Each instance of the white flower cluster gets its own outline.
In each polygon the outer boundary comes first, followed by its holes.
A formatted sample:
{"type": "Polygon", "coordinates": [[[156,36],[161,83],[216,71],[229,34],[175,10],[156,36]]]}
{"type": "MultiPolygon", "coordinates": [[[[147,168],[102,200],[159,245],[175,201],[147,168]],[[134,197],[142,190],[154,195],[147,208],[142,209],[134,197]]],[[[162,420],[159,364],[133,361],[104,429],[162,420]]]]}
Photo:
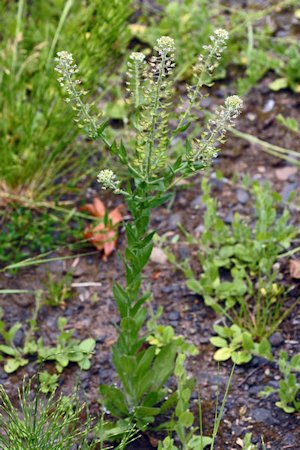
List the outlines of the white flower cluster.
{"type": "Polygon", "coordinates": [[[220,58],[222,53],[226,47],[228,39],[229,39],[229,34],[226,30],[222,29],[216,29],[212,35],[210,37],[211,44],[203,47],[206,50],[216,58],[218,59],[220,58]]]}
{"type": "Polygon", "coordinates": [[[127,90],[131,96],[136,109],[138,109],[142,101],[142,92],[141,92],[143,81],[144,80],[146,63],[144,54],[140,52],[132,52],[129,57],[127,75],[127,90]]]}
{"type": "Polygon", "coordinates": [[[237,95],[233,95],[226,98],[225,103],[225,108],[230,117],[230,120],[233,121],[240,113],[243,107],[243,103],[242,99],[238,96],[237,95]]]}
{"type": "Polygon", "coordinates": [[[174,53],[176,48],[175,45],[175,41],[171,38],[168,36],[162,36],[161,38],[157,39],[154,49],[160,54],[174,53]]]}
{"type": "Polygon", "coordinates": [[[71,95],[74,93],[72,89],[72,83],[79,84],[82,82],[78,79],[74,80],[73,75],[79,72],[78,66],[75,63],[72,54],[66,51],[59,51],[55,59],[56,64],[55,71],[62,75],[58,79],[61,87],[65,87],[67,93],[71,95]]]}
{"type": "Polygon", "coordinates": [[[218,144],[223,143],[228,127],[234,124],[234,120],[238,117],[242,110],[243,102],[237,95],[227,97],[224,106],[220,106],[216,111],[214,119],[208,120],[207,129],[202,134],[200,139],[196,139],[193,143],[191,152],[187,156],[191,163],[198,161],[202,163],[204,167],[210,166],[212,159],[218,157],[218,144]]]}
{"type": "Polygon", "coordinates": [[[61,87],[64,88],[68,95],[65,99],[66,103],[73,102],[73,108],[76,112],[76,116],[75,120],[80,128],[86,127],[88,134],[93,138],[97,136],[97,121],[90,113],[90,105],[83,102],[82,98],[87,92],[77,86],[81,84],[81,80],[74,77],[79,71],[78,67],[74,61],[72,54],[66,51],[59,51],[55,59],[56,65],[55,69],[60,75],[58,81],[61,87]]]}
{"type": "Polygon", "coordinates": [[[206,71],[211,74],[215,69],[218,65],[220,59],[227,45],[227,42],[229,38],[229,34],[226,30],[222,29],[216,29],[210,37],[211,45],[204,45],[203,48],[207,53],[204,55],[199,55],[197,64],[194,67],[194,72],[196,76],[206,71]]]}
{"type": "Polygon", "coordinates": [[[105,169],[100,171],[98,175],[97,180],[102,186],[103,191],[104,190],[109,189],[113,190],[113,192],[117,194],[120,193],[120,182],[117,178],[113,171],[109,169],[105,169]]]}
{"type": "Polygon", "coordinates": [[[132,52],[129,57],[131,57],[129,58],[136,62],[142,63],[145,59],[145,55],[141,52],[132,52]]]}

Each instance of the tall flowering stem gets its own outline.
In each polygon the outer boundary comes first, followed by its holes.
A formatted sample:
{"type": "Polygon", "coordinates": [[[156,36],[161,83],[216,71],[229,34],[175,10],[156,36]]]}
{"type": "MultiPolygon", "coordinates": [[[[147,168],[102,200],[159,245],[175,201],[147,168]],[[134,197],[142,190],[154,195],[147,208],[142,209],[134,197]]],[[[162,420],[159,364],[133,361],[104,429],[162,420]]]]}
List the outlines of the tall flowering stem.
{"type": "MultiPolygon", "coordinates": [[[[159,413],[164,402],[166,394],[165,383],[173,373],[177,354],[186,351],[182,339],[173,339],[158,352],[155,346],[147,342],[148,334],[145,330],[147,315],[146,303],[151,300],[151,292],[143,291],[143,271],[149,260],[153,247],[153,237],[156,232],[148,231],[152,210],[164,203],[169,197],[169,192],[179,179],[186,178],[199,171],[207,168],[218,153],[218,145],[224,141],[227,127],[231,126],[241,111],[242,101],[236,96],[228,97],[224,105],[218,108],[214,120],[210,121],[198,139],[191,142],[187,140],[185,149],[174,162],[168,153],[171,149],[170,138],[172,131],[169,126],[169,117],[172,104],[173,72],[175,56],[175,46],[172,38],[165,36],[157,40],[155,48],[156,53],[147,64],[145,55],[136,52],[131,55],[129,61],[127,86],[134,110],[132,123],[136,131],[136,140],[133,150],[127,149],[121,144],[114,143],[110,147],[111,151],[127,169],[130,179],[125,188],[111,169],[104,169],[99,173],[98,180],[103,189],[110,189],[117,194],[123,194],[132,218],[125,224],[127,243],[123,256],[125,272],[125,284],[115,283],[113,290],[121,320],[117,325],[118,337],[112,351],[112,359],[120,381],[120,387],[103,385],[100,388],[105,406],[116,417],[130,417],[141,427],[154,420],[154,416],[159,413]]],[[[75,109],[81,119],[81,114],[88,119],[81,103],[81,92],[77,90],[72,77],[77,70],[71,58],[64,54],[59,56],[58,67],[61,76],[59,81],[70,95],[70,101],[75,102],[75,109]]],[[[204,65],[211,72],[213,62],[219,58],[225,44],[227,33],[218,29],[211,38],[208,61],[204,65]]],[[[188,114],[196,101],[202,81],[198,82],[190,91],[190,103],[188,114]]],[[[179,121],[188,118],[186,113],[179,121]]],[[[97,137],[104,138],[97,130],[97,137]]],[[[90,127],[95,130],[92,120],[90,127]]]]}
{"type": "Polygon", "coordinates": [[[83,98],[88,92],[81,88],[82,81],[75,76],[79,73],[78,67],[73,58],[72,54],[66,51],[62,51],[57,53],[55,60],[56,64],[55,71],[59,73],[58,81],[60,85],[65,91],[67,95],[65,99],[66,103],[71,103],[76,114],[74,120],[78,125],[79,128],[85,128],[89,136],[94,139],[101,137],[108,146],[111,146],[106,140],[103,131],[106,126],[106,123],[99,123],[100,112],[96,117],[91,111],[93,105],[83,101],[83,98]]]}
{"type": "Polygon", "coordinates": [[[182,114],[178,125],[176,131],[181,129],[181,128],[185,123],[187,118],[189,118],[193,107],[194,107],[198,100],[201,100],[201,88],[210,81],[214,71],[218,67],[222,54],[226,48],[229,35],[227,31],[222,29],[216,29],[210,37],[211,43],[203,47],[204,53],[198,56],[198,61],[193,70],[194,76],[196,80],[196,84],[187,86],[188,94],[188,103],[185,110],[182,114]]]}

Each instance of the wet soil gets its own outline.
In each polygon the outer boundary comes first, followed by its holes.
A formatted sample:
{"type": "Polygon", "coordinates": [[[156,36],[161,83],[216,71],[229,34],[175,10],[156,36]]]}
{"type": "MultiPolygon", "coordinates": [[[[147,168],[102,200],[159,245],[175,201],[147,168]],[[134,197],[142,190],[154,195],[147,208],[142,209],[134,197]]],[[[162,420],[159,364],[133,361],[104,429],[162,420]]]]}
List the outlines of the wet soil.
{"type": "MultiPolygon", "coordinates": [[[[114,323],[119,321],[111,290],[112,282],[123,279],[122,262],[114,253],[105,264],[98,254],[67,260],[59,260],[21,270],[16,274],[0,272],[0,289],[42,289],[46,275],[49,271],[59,279],[63,273],[72,272],[74,283],[102,283],[98,286],[73,287],[72,295],[63,308],[42,307],[39,314],[39,335],[43,336],[46,344],[55,343],[57,318],[62,315],[68,319],[68,328],[75,328],[75,337],[81,338],[92,337],[96,339],[97,345],[90,370],[82,373],[74,364],[67,368],[60,377],[60,391],[70,393],[79,380],[82,399],[86,399],[95,415],[99,410],[99,383],[114,383],[115,374],[110,355],[110,350],[116,339],[114,323]]],[[[178,334],[182,334],[197,346],[200,354],[189,362],[188,369],[196,378],[203,405],[204,432],[208,434],[212,431],[217,390],[221,399],[225,390],[231,367],[230,363],[223,364],[218,368],[212,357],[215,349],[209,342],[214,324],[219,318],[203,304],[202,299],[187,289],[184,276],[168,263],[151,262],[145,273],[145,284],[151,285],[155,307],[164,306],[162,322],[173,326],[178,334]]],[[[257,394],[267,385],[278,386],[279,372],[275,365],[255,356],[249,364],[236,367],[217,441],[216,450],[239,450],[239,440],[247,431],[253,433],[253,442],[260,442],[262,436],[266,447],[273,450],[300,449],[300,415],[288,415],[275,406],[275,396],[260,399],[257,394]]],[[[254,209],[247,194],[240,186],[239,181],[244,174],[261,181],[269,180],[285,201],[293,192],[295,197],[290,207],[293,223],[300,225],[299,201],[300,187],[300,170],[291,172],[284,178],[280,169],[291,167],[287,162],[267,154],[260,148],[243,140],[230,136],[209,176],[213,187],[213,194],[218,200],[222,217],[229,222],[236,210],[245,217],[250,217],[254,209]],[[226,178],[220,181],[215,176],[215,170],[220,170],[226,178]]],[[[275,93],[269,91],[268,86],[274,75],[268,74],[257,87],[252,89],[245,98],[245,110],[237,124],[237,128],[274,144],[296,150],[300,150],[300,135],[290,132],[276,121],[277,114],[294,117],[300,122],[300,96],[288,90],[275,93]]],[[[189,257],[193,263],[196,257],[194,250],[188,247],[177,227],[179,223],[196,236],[202,228],[204,206],[201,202],[200,175],[194,178],[188,186],[179,186],[171,203],[160,208],[153,214],[152,225],[160,235],[167,233],[168,239],[180,234],[175,250],[182,259],[189,257]]],[[[281,350],[285,350],[291,355],[300,352],[300,303],[286,320],[273,341],[273,349],[275,356],[281,350]]],[[[1,296],[0,305],[4,311],[5,322],[10,325],[18,321],[25,323],[31,316],[34,304],[33,295],[17,295],[1,296]]],[[[28,366],[11,375],[4,373],[2,364],[0,371],[0,381],[14,400],[17,396],[16,388],[21,385],[24,376],[32,376],[36,371],[37,365],[32,361],[28,366]]],[[[215,85],[211,105],[216,104],[233,91],[230,78],[215,85]]],[[[300,282],[290,278],[287,268],[288,260],[281,259],[280,271],[284,276],[284,283],[294,287],[291,294],[294,300],[300,297],[300,282]]],[[[150,431],[138,441],[130,444],[129,449],[149,450],[154,448],[156,433],[150,431]]],[[[116,205],[119,200],[108,195],[103,197],[108,207],[116,205]]],[[[124,248],[124,232],[120,230],[119,249],[124,248]]],[[[24,330],[17,335],[18,343],[22,342],[24,330]]],[[[63,251],[54,256],[67,256],[67,252],[63,251]]],[[[93,197],[93,189],[88,192],[93,197]]],[[[51,363],[46,367],[51,371],[51,363]]]]}

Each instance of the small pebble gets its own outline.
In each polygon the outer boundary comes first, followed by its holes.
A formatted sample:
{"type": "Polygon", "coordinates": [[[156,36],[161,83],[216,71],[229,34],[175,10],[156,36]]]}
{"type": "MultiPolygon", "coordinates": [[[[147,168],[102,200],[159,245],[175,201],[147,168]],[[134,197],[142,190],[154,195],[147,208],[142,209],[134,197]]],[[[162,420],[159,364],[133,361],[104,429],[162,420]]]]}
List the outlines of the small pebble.
{"type": "Polygon", "coordinates": [[[197,196],[191,203],[191,207],[194,209],[199,209],[203,204],[202,200],[202,196],[197,196]]]}
{"type": "Polygon", "coordinates": [[[177,226],[181,223],[182,219],[181,214],[179,213],[174,213],[173,215],[172,213],[168,221],[168,225],[167,225],[169,230],[176,230],[177,226]]]}
{"type": "Polygon", "coordinates": [[[282,344],[284,343],[284,339],[281,333],[280,332],[276,332],[269,338],[270,342],[273,347],[278,347],[282,344]]]}
{"type": "Polygon", "coordinates": [[[266,113],[270,112],[274,107],[275,106],[275,102],[274,99],[269,99],[266,103],[263,108],[263,112],[266,113]]]}
{"type": "Polygon", "coordinates": [[[249,200],[250,196],[249,195],[245,190],[239,189],[236,192],[236,196],[238,201],[242,204],[246,204],[249,200]]]}

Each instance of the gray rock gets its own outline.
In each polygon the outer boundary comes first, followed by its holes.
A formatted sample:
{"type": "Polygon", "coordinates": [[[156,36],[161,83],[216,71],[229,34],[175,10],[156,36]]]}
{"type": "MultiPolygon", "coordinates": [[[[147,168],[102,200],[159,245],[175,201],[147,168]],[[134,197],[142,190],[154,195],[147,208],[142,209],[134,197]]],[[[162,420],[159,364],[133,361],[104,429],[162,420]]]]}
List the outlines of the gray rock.
{"type": "Polygon", "coordinates": [[[260,392],[264,390],[265,386],[261,385],[254,385],[250,387],[248,393],[256,397],[259,393],[260,392]]]}
{"type": "Polygon", "coordinates": [[[180,245],[179,246],[178,250],[180,258],[180,259],[184,260],[189,258],[190,257],[190,253],[189,249],[186,245],[182,244],[180,245]]]}
{"type": "MultiPolygon", "coordinates": [[[[299,441],[297,441],[297,437],[291,433],[287,433],[284,438],[283,441],[283,443],[289,445],[289,446],[294,445],[299,445],[299,441]]],[[[300,447],[294,447],[295,449],[300,447]]]]}
{"type": "Polygon", "coordinates": [[[263,408],[254,408],[251,413],[251,417],[256,421],[265,423],[265,425],[270,426],[280,425],[280,421],[273,417],[270,410],[263,408]]]}
{"type": "Polygon", "coordinates": [[[18,347],[21,347],[23,342],[24,336],[24,332],[22,328],[20,328],[16,333],[14,337],[13,343],[18,347]]]}
{"type": "Polygon", "coordinates": [[[180,316],[178,312],[177,311],[173,311],[169,313],[168,316],[169,320],[174,321],[175,321],[179,320],[180,316]]]}
{"type": "Polygon", "coordinates": [[[233,211],[229,211],[224,219],[224,222],[227,224],[231,224],[233,222],[234,218],[234,216],[233,211]]]}
{"type": "Polygon", "coordinates": [[[273,347],[278,347],[282,344],[284,343],[284,339],[280,332],[276,332],[269,338],[270,342],[273,347]]]}
{"type": "Polygon", "coordinates": [[[270,112],[274,107],[275,106],[275,102],[274,99],[268,99],[266,103],[263,108],[263,112],[266,113],[270,112]]]}
{"type": "Polygon", "coordinates": [[[298,186],[298,183],[294,182],[292,183],[286,183],[281,192],[282,199],[283,201],[287,201],[289,198],[291,194],[295,192],[298,186]]]}
{"type": "Polygon", "coordinates": [[[270,416],[270,411],[266,409],[262,408],[256,408],[251,412],[251,416],[255,421],[260,422],[266,422],[269,420],[270,416]]]}
{"type": "Polygon", "coordinates": [[[181,222],[182,218],[180,213],[175,213],[171,215],[168,221],[168,229],[171,230],[175,230],[180,222],[181,222]]]}
{"type": "Polygon", "coordinates": [[[213,186],[219,190],[222,191],[224,187],[225,184],[224,181],[221,180],[215,177],[213,177],[212,179],[211,177],[211,182],[212,186],[213,186]]]}
{"type": "Polygon", "coordinates": [[[241,189],[237,189],[236,194],[237,200],[242,204],[246,204],[249,200],[250,197],[247,191],[241,189]]]}
{"type": "Polygon", "coordinates": [[[198,196],[196,197],[195,197],[191,203],[191,207],[194,209],[198,209],[203,205],[202,200],[202,196],[198,196]]]}

